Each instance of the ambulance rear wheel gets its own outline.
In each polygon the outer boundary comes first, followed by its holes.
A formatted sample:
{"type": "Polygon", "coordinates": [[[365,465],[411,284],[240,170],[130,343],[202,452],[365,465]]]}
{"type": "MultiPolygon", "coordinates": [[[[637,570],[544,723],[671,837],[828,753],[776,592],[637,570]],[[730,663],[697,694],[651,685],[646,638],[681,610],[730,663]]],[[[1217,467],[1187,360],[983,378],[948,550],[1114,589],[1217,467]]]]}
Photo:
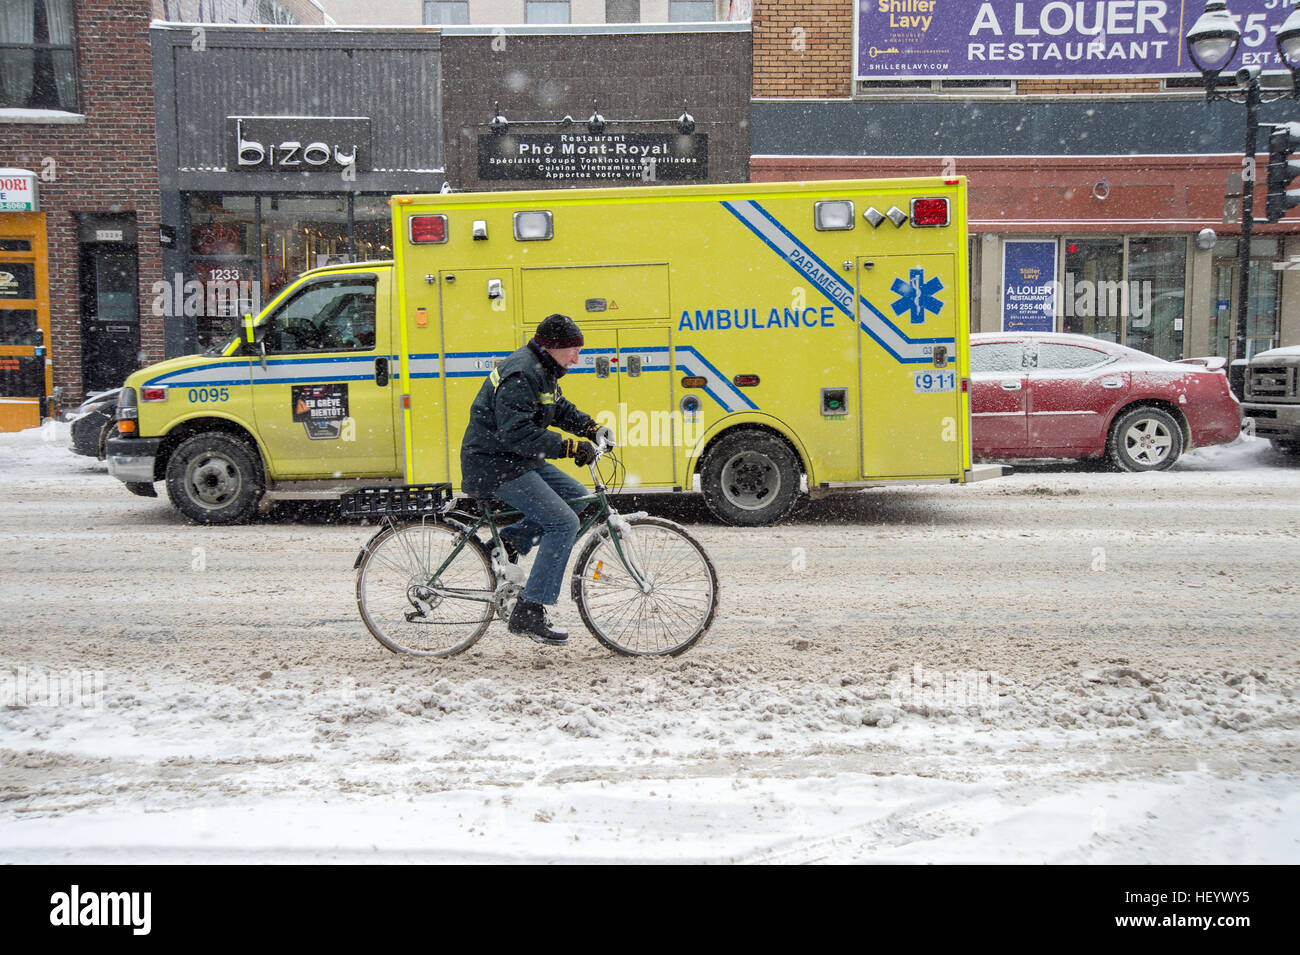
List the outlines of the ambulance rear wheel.
{"type": "Polygon", "coordinates": [[[799,495],[800,467],[796,455],[783,440],[767,432],[748,430],[729,433],[711,447],[701,470],[701,487],[707,508],[719,519],[733,525],[758,526],[776,523],[790,511],[799,495]]]}
{"type": "Polygon", "coordinates": [[[256,453],[238,439],[222,433],[203,433],[188,438],[175,449],[166,466],[166,485],[169,497],[176,508],[190,520],[203,524],[230,524],[243,522],[253,514],[263,490],[256,453]]]}

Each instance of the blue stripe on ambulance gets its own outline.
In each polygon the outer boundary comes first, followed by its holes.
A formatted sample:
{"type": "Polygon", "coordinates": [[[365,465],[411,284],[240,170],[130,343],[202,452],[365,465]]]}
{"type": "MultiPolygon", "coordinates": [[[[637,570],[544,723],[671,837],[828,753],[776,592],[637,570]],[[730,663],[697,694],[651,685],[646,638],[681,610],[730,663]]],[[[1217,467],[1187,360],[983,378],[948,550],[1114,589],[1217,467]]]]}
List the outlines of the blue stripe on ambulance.
{"type": "Polygon", "coordinates": [[[269,359],[264,370],[258,362],[252,362],[251,385],[312,383],[324,381],[337,382],[365,381],[373,380],[375,373],[373,356],[368,355],[347,356],[269,359]]]}
{"type": "MultiPolygon", "coordinates": [[[[253,363],[251,383],[247,374],[248,360],[218,362],[166,373],[145,382],[150,385],[165,384],[171,387],[199,387],[309,383],[325,381],[366,381],[374,379],[374,357],[364,356],[270,359],[266,370],[253,363]],[[238,378],[229,378],[232,369],[245,373],[238,378]]],[[[729,379],[695,348],[679,346],[676,350],[676,368],[687,375],[707,378],[705,393],[727,412],[759,409],[750,399],[732,386],[729,379]]],[[[504,359],[511,351],[454,353],[446,357],[447,378],[487,377],[491,369],[482,365],[484,359],[504,359]]],[[[642,372],[671,372],[670,350],[666,345],[623,349],[623,353],[653,356],[649,362],[643,359],[642,372]]],[[[411,379],[438,379],[442,373],[442,362],[438,353],[417,353],[410,356],[411,379]]],[[[615,357],[616,349],[594,349],[590,354],[615,357]]],[[[572,368],[569,373],[595,373],[593,366],[572,368]]],[[[391,355],[394,370],[398,367],[398,355],[391,355]]]]}
{"type": "Polygon", "coordinates": [[[250,373],[248,359],[235,362],[216,362],[165,373],[147,381],[147,385],[165,385],[172,387],[230,386],[299,383],[326,381],[361,381],[374,379],[374,358],[367,356],[352,356],[278,359],[268,359],[266,370],[255,364],[250,373]],[[239,378],[229,378],[232,371],[242,372],[239,378]]]}
{"type": "Polygon", "coordinates": [[[854,319],[848,303],[856,304],[858,313],[856,319],[861,329],[880,345],[892,357],[901,363],[932,363],[932,358],[925,346],[935,344],[956,344],[953,337],[913,339],[897,327],[863,296],[856,296],[853,288],[756,201],[741,201],[723,201],[722,205],[846,315],[854,319]],[[804,264],[794,261],[793,252],[797,251],[804,264]]]}

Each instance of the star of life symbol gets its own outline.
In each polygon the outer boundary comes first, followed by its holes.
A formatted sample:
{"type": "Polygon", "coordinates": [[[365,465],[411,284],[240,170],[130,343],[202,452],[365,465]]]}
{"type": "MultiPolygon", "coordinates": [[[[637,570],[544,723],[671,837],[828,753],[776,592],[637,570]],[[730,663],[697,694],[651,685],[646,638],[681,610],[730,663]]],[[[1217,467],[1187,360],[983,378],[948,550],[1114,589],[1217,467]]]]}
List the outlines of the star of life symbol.
{"type": "Polygon", "coordinates": [[[937,277],[926,279],[923,269],[910,269],[909,282],[896,277],[890,289],[900,297],[892,303],[893,312],[897,316],[909,311],[911,324],[923,324],[928,311],[938,316],[945,303],[936,298],[936,294],[944,288],[942,281],[937,277]]]}

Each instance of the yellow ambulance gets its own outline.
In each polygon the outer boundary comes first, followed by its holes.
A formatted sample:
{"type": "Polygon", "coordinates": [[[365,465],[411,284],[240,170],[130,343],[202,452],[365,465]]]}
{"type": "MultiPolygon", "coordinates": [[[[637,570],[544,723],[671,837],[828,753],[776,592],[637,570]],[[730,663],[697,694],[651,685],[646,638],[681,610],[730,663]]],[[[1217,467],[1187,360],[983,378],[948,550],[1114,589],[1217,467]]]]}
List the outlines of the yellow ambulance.
{"type": "Polygon", "coordinates": [[[110,472],[140,494],[162,480],[175,506],[196,522],[227,523],[246,519],[262,499],[331,497],[361,485],[459,481],[459,446],[472,400],[494,365],[524,343],[543,317],[557,311],[574,317],[586,336],[580,364],[561,380],[564,396],[617,432],[625,492],[699,492],[719,519],[741,525],[771,524],[787,514],[800,495],[893,483],[962,482],[1002,473],[1000,468],[972,469],[969,431],[966,188],[963,178],[910,179],[396,196],[392,201],[395,260],[314,269],[291,284],[217,354],[173,359],[135,372],[126,382],[108,455],[110,472]]]}

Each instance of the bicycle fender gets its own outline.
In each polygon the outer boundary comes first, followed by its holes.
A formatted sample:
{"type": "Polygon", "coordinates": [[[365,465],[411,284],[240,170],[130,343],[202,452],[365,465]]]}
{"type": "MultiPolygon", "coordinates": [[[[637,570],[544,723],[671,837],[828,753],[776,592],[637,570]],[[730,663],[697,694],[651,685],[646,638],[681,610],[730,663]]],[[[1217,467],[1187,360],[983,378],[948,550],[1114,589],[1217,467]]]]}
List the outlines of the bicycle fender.
{"type": "Polygon", "coordinates": [[[363,559],[386,529],[381,527],[361,548],[354,562],[353,570],[359,570],[363,559]]]}

